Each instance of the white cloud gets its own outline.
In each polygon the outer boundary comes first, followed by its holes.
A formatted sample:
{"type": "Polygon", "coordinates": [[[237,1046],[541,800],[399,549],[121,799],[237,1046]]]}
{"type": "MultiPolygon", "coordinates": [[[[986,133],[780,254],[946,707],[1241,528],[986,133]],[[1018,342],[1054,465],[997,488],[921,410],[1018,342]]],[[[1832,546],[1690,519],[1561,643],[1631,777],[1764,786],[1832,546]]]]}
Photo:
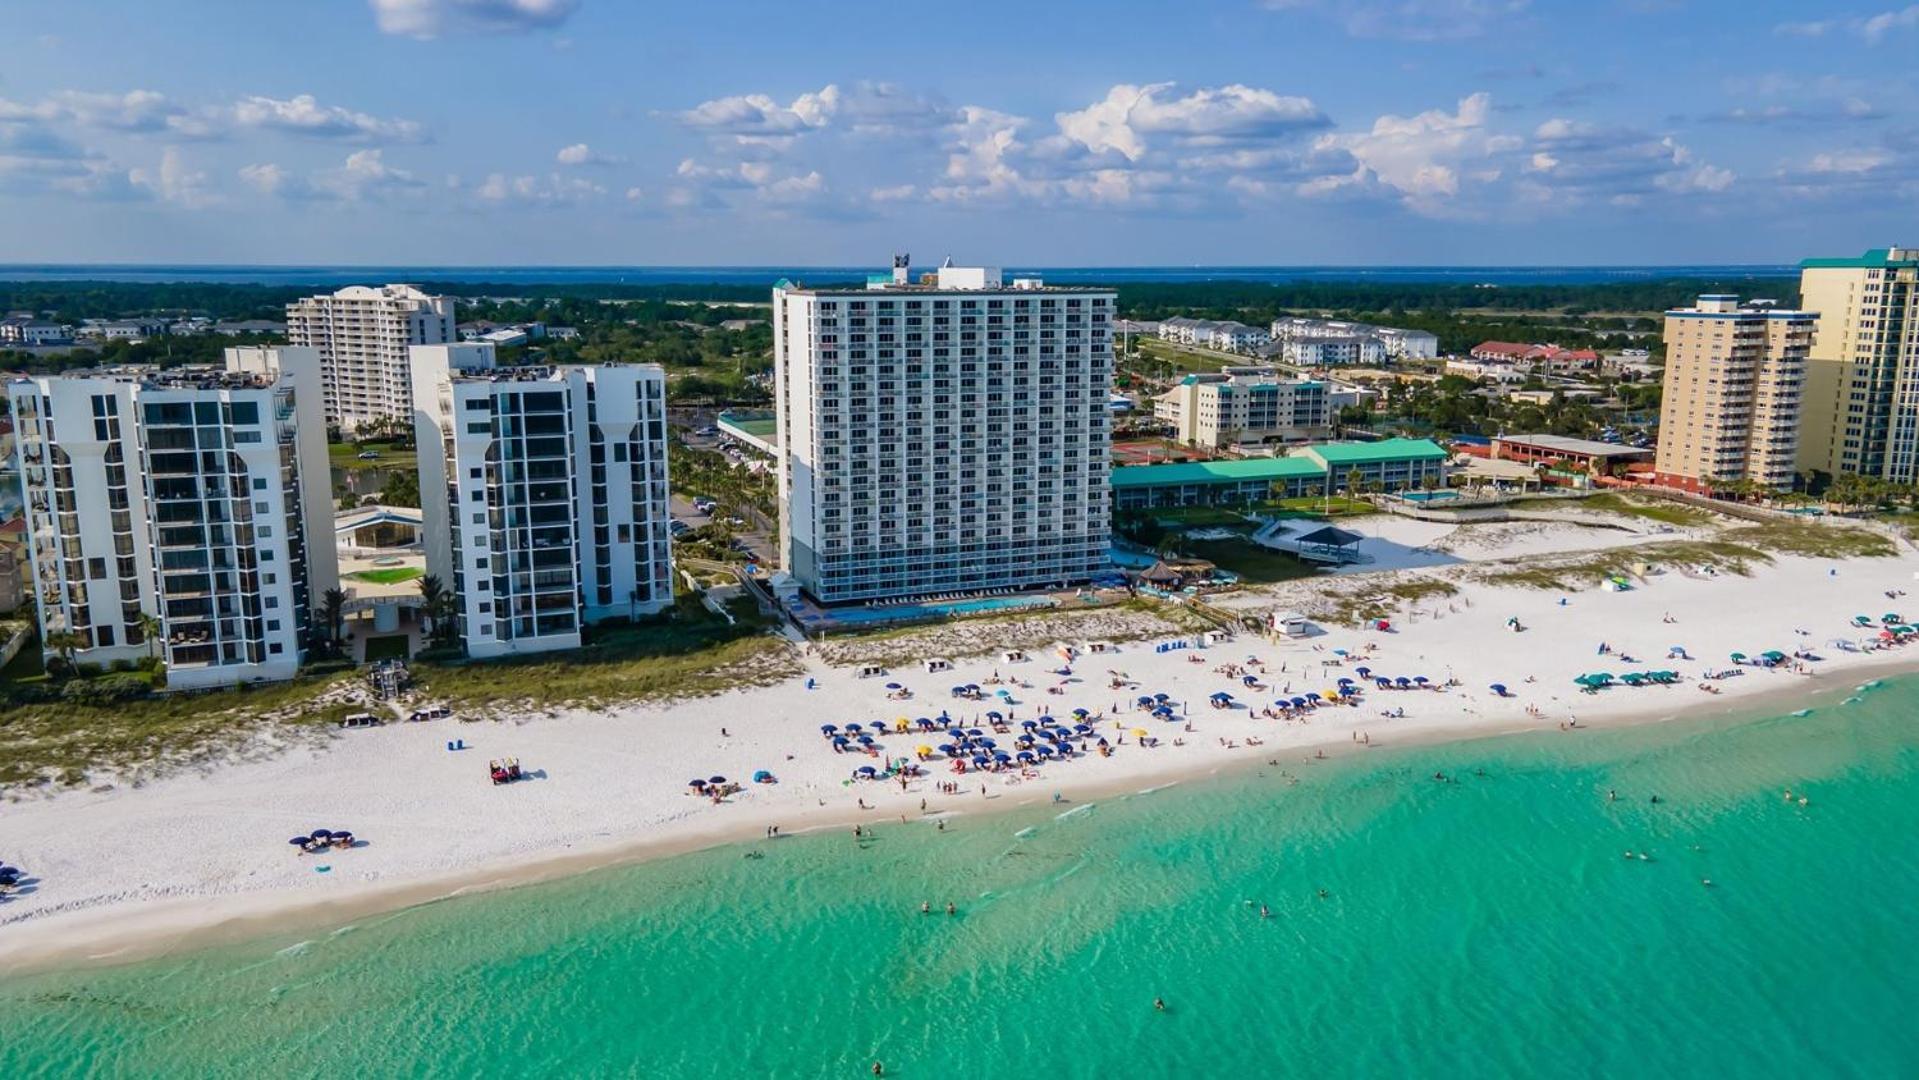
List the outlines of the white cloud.
{"type": "Polygon", "coordinates": [[[336,106],[321,105],[310,93],[283,100],[259,95],[243,98],[231,108],[233,123],[242,128],[271,131],[305,137],[366,142],[420,142],[424,136],[423,127],[416,122],[402,119],[385,119],[336,106]]]}
{"type": "Polygon", "coordinates": [[[1461,179],[1486,183],[1498,178],[1503,171],[1498,160],[1521,147],[1522,139],[1490,131],[1491,97],[1482,91],[1460,100],[1452,113],[1437,108],[1409,117],[1387,115],[1379,117],[1367,133],[1325,134],[1315,142],[1316,151],[1346,150],[1366,171],[1353,174],[1351,181],[1357,183],[1370,177],[1399,193],[1408,206],[1423,213],[1445,213],[1461,191],[1461,179]]]}
{"type": "Polygon", "coordinates": [[[128,172],[128,182],[150,189],[162,201],[188,208],[200,208],[219,202],[218,196],[207,187],[207,174],[190,168],[186,163],[182,152],[176,147],[167,147],[163,152],[159,165],[153,169],[135,168],[128,172]]]}
{"type": "Polygon", "coordinates": [[[1238,141],[1284,137],[1305,129],[1326,126],[1326,117],[1310,99],[1234,84],[1219,88],[1203,88],[1181,97],[1168,95],[1176,84],[1164,83],[1141,86],[1123,84],[1112,87],[1105,99],[1081,110],[1055,115],[1061,134],[1096,153],[1112,149],[1135,163],[1146,154],[1150,137],[1160,134],[1185,145],[1217,145],[1238,141]]]}
{"type": "Polygon", "coordinates": [[[1876,149],[1858,149],[1814,154],[1807,166],[1807,171],[1816,174],[1860,174],[1879,168],[1892,160],[1891,155],[1885,151],[1876,149]]]}
{"type": "Polygon", "coordinates": [[[784,106],[765,94],[745,94],[713,99],[678,114],[678,120],[688,128],[707,133],[741,136],[772,136],[789,135],[824,126],[838,106],[839,91],[837,86],[830,84],[818,92],[802,94],[784,106]]]}
{"type": "Polygon", "coordinates": [[[296,174],[276,163],[248,164],[237,171],[242,182],[259,193],[289,199],[349,202],[368,202],[424,192],[430,185],[411,172],[388,164],[379,148],[355,151],[338,167],[318,171],[309,177],[296,174]]]}
{"type": "Polygon", "coordinates": [[[606,188],[585,179],[555,173],[511,176],[497,172],[488,175],[474,191],[475,196],[484,203],[541,206],[569,205],[606,195],[606,188]]]}
{"type": "Polygon", "coordinates": [[[389,34],[429,39],[460,32],[509,33],[554,28],[565,22],[580,6],[580,0],[368,0],[379,29],[389,34]]]}
{"type": "Polygon", "coordinates": [[[1787,36],[1813,38],[1825,36],[1836,24],[1831,20],[1787,22],[1774,26],[1774,33],[1779,36],[1787,36]]]}
{"type": "Polygon", "coordinates": [[[1670,136],[1659,136],[1629,128],[1605,127],[1584,122],[1555,118],[1542,123],[1534,132],[1532,153],[1525,171],[1526,193],[1537,200],[1576,203],[1597,199],[1621,205],[1633,205],[1654,194],[1716,193],[1725,191],[1737,179],[1732,171],[1698,160],[1691,150],[1670,136]]]}
{"type": "Polygon", "coordinates": [[[556,162],[562,165],[575,167],[584,166],[606,166],[624,163],[623,158],[595,151],[587,143],[576,143],[561,148],[556,155],[556,162]]]}
{"type": "Polygon", "coordinates": [[[1900,10],[1883,12],[1861,20],[1856,25],[1856,31],[1870,43],[1877,44],[1894,31],[1907,30],[1919,27],[1919,3],[1900,10]]]}
{"type": "Polygon", "coordinates": [[[167,134],[177,137],[197,138],[213,134],[213,125],[208,117],[195,114],[158,91],[138,89],[119,94],[68,90],[56,92],[37,102],[25,103],[0,99],[0,119],[31,119],[68,126],[127,134],[167,134]]]}

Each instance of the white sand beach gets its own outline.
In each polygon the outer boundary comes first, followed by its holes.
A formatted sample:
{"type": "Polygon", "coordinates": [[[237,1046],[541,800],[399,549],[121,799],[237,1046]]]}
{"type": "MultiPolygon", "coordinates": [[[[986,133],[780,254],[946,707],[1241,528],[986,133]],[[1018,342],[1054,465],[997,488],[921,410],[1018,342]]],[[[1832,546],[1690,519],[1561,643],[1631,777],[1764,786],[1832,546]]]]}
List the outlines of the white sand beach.
{"type": "MultiPolygon", "coordinates": [[[[299,747],[129,787],[19,797],[3,808],[5,861],[28,868],[37,886],[0,904],[0,962],[148,954],[245,919],[330,917],[662,851],[815,828],[918,826],[939,815],[958,827],[991,808],[1151,784],[1257,761],[1312,762],[1318,747],[1345,753],[1516,730],[1569,731],[1807,698],[1836,703],[1863,678],[1919,660],[1918,646],[1850,653],[1835,643],[1872,640],[1851,618],[1919,608],[1919,599],[1886,596],[1913,585],[1919,558],[1812,559],[1782,556],[1748,576],[1655,572],[1624,592],[1513,587],[1475,579],[1473,559],[1567,549],[1568,538],[1551,524],[1490,534],[1393,519],[1368,519],[1376,543],[1432,556],[1234,594],[1220,603],[1243,612],[1312,607],[1345,590],[1362,596],[1413,575],[1454,585],[1455,594],[1393,605],[1391,632],[1326,622],[1309,638],[1274,642],[1247,634],[1211,648],[1156,652],[1152,639],[1120,643],[1117,653],[1081,656],[1065,680],[1050,649],[1016,665],[977,655],[935,675],[902,664],[872,679],[808,654],[805,676],[693,700],[524,720],[406,723],[340,733],[321,747],[299,747]],[[1000,677],[1031,684],[1010,688],[1016,720],[1078,709],[1106,714],[1098,733],[1125,744],[1038,768],[1037,775],[954,773],[940,760],[905,786],[848,779],[869,758],[832,752],[819,726],[951,713],[971,723],[998,703],[953,700],[949,688],[1000,677]],[[1367,692],[1356,706],[1322,708],[1293,721],[1248,714],[1280,697],[1324,690],[1362,665],[1378,676],[1423,676],[1444,689],[1367,692]],[[1681,684],[1580,693],[1575,675],[1677,670],[1681,684]],[[315,828],[350,829],[365,845],[324,855],[297,855],[287,838],[315,828]],[[763,768],[778,777],[716,802],[688,794],[686,780],[720,775],[743,782],[763,768]],[[1702,693],[1702,676],[1773,649],[1820,658],[1770,670],[1747,666],[1702,693]],[[1127,702],[1163,692],[1180,706],[1177,722],[1152,722],[1127,702]],[[488,759],[515,756],[532,778],[502,787],[488,782],[488,759]],[[1215,669],[1252,661],[1264,667],[1257,692],[1215,669]],[[1234,708],[1209,708],[1209,694],[1232,692],[1234,708]],[[1143,749],[1131,730],[1145,726],[1161,744],[1143,749]],[[889,681],[911,689],[910,702],[888,700],[889,681]],[[1108,671],[1123,671],[1134,686],[1113,690],[1108,671]],[[1668,659],[1678,645],[1693,659],[1668,659]]],[[[1002,622],[945,626],[926,632],[922,656],[961,640],[988,641],[1002,622]]],[[[890,757],[947,740],[915,733],[882,737],[890,757]]],[[[1586,530],[1594,546],[1648,543],[1647,534],[1586,530]]],[[[911,637],[888,639],[889,650],[916,648],[911,637]]]]}

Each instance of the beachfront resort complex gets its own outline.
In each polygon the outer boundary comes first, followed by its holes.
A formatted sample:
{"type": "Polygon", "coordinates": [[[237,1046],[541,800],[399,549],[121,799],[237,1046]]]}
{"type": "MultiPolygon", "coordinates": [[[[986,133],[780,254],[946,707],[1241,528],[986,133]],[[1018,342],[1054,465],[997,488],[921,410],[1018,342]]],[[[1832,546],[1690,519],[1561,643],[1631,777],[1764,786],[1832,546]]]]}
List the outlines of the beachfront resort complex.
{"type": "Polygon", "coordinates": [[[337,585],[318,356],[310,347],[227,349],[223,368],[105,370],[15,379],[8,387],[25,502],[33,596],[38,602],[42,646],[79,664],[135,663],[147,657],[165,661],[169,686],[188,689],[293,677],[307,646],[312,612],[325,592],[337,585]]]}
{"type": "Polygon", "coordinates": [[[479,658],[580,647],[583,627],[612,618],[632,619],[672,605],[664,373],[653,365],[498,367],[493,345],[473,343],[414,347],[410,356],[427,571],[443,581],[456,597],[459,634],[469,656],[479,658]]]}
{"type": "Polygon", "coordinates": [[[892,274],[873,277],[864,288],[808,288],[784,281],[773,291],[774,378],[781,451],[777,466],[782,566],[804,592],[821,603],[866,602],[936,594],[1072,585],[1109,569],[1109,403],[1113,290],[1047,287],[1036,277],[1006,280],[997,268],[943,266],[915,279],[906,258],[896,258],[892,274]]]}
{"type": "Polygon", "coordinates": [[[320,357],[327,423],[350,431],[379,421],[408,421],[412,406],[412,385],[409,376],[409,348],[456,341],[453,300],[429,294],[411,285],[395,284],[377,287],[353,286],[295,301],[287,306],[287,336],[291,344],[316,349],[320,357]]]}
{"type": "Polygon", "coordinates": [[[1787,489],[1793,482],[1807,354],[1818,317],[1806,311],[1778,309],[1771,301],[1742,302],[1734,295],[1702,295],[1694,307],[1669,311],[1664,322],[1667,358],[1655,470],[1660,483],[1684,490],[1709,492],[1714,484],[1745,480],[1768,488],[1787,489]]]}
{"type": "Polygon", "coordinates": [[[1919,247],[1889,246],[1849,258],[1806,259],[1801,268],[1801,306],[1819,316],[1807,362],[1804,422],[1798,450],[1798,469],[1831,474],[1849,473],[1907,484],[1919,481],[1919,247]]]}
{"type": "Polygon", "coordinates": [[[1328,436],[1337,407],[1330,386],[1323,380],[1280,377],[1275,369],[1259,367],[1228,367],[1220,372],[1190,374],[1154,400],[1154,417],[1171,427],[1174,438],[1181,443],[1215,450],[1247,444],[1300,441],[1328,436]]]}

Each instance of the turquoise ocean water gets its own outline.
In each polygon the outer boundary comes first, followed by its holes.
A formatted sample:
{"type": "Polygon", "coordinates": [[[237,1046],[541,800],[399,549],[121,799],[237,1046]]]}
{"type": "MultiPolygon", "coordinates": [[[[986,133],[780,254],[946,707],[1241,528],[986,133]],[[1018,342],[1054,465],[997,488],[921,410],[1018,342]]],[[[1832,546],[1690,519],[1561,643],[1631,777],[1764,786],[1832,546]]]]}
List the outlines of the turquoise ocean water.
{"type": "Polygon", "coordinates": [[[1919,680],[1904,678],[1798,716],[1509,738],[1275,768],[1081,805],[961,819],[951,827],[884,825],[865,846],[840,833],[732,847],[131,966],[0,979],[0,1072],[12,1076],[431,1076],[861,1077],[878,1058],[892,1077],[1493,1076],[1919,1076],[1919,803],[1919,680]]]}

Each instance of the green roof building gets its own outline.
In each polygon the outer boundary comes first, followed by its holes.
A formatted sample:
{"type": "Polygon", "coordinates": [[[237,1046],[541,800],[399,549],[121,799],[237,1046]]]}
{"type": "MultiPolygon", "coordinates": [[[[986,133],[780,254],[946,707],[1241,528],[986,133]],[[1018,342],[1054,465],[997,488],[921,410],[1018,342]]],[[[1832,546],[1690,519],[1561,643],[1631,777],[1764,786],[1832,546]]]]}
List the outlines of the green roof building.
{"type": "Polygon", "coordinates": [[[1448,453],[1435,442],[1425,439],[1390,439],[1371,443],[1332,443],[1301,447],[1284,457],[1239,459],[1205,462],[1121,467],[1112,471],[1111,481],[1115,510],[1130,510],[1199,505],[1248,505],[1304,496],[1314,489],[1324,493],[1346,489],[1355,472],[1361,486],[1390,492],[1444,483],[1448,453]]]}

